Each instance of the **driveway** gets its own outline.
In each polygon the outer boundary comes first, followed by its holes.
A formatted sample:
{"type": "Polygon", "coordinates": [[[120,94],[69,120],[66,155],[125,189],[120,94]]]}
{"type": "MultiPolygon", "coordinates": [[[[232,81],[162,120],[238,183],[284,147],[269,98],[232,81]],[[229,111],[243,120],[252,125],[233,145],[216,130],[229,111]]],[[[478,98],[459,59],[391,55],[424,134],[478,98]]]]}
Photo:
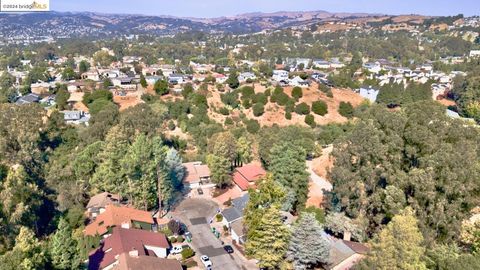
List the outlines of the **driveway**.
{"type": "Polygon", "coordinates": [[[312,162],[311,160],[307,160],[306,162],[307,166],[307,171],[309,172],[311,181],[321,189],[323,189],[327,191],[331,191],[333,187],[332,184],[322,177],[318,175],[313,171],[312,166],[312,162]]]}
{"type": "MultiPolygon", "coordinates": [[[[232,254],[228,254],[223,250],[223,246],[220,240],[216,238],[212,232],[209,223],[215,216],[219,208],[217,204],[210,200],[198,198],[187,198],[180,203],[172,213],[172,217],[181,221],[187,225],[192,235],[192,246],[195,250],[197,256],[206,255],[210,257],[213,269],[240,270],[259,269],[254,267],[242,257],[237,254],[238,251],[232,254]]],[[[204,265],[199,265],[202,270],[204,265]]]]}

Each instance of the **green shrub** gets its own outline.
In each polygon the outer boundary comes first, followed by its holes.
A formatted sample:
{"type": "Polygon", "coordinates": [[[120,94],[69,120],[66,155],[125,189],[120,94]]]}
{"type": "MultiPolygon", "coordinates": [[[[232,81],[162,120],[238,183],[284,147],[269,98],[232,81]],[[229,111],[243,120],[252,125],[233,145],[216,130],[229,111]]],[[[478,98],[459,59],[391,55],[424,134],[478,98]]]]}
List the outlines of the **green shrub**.
{"type": "Polygon", "coordinates": [[[242,99],[248,99],[250,98],[255,94],[254,89],[254,88],[250,86],[246,86],[242,87],[240,91],[241,91],[242,95],[242,99]]]}
{"type": "Polygon", "coordinates": [[[219,113],[223,115],[227,115],[226,116],[230,114],[228,109],[225,107],[223,107],[219,109],[219,113]]]}
{"type": "Polygon", "coordinates": [[[261,103],[256,103],[255,105],[254,103],[253,109],[253,113],[255,117],[256,117],[260,116],[264,114],[264,105],[261,103]]]}
{"type": "Polygon", "coordinates": [[[327,104],[323,101],[316,101],[312,103],[312,110],[314,113],[322,116],[328,113],[328,108],[327,104]]]}
{"type": "Polygon", "coordinates": [[[296,99],[297,100],[303,96],[303,93],[302,88],[301,88],[297,86],[292,89],[292,97],[296,99]]]}
{"type": "Polygon", "coordinates": [[[242,105],[245,109],[249,109],[251,107],[251,103],[250,99],[245,99],[242,101],[242,105]]]}
{"type": "Polygon", "coordinates": [[[295,107],[295,111],[297,114],[306,115],[310,113],[310,107],[305,103],[303,102],[299,104],[295,107]]]}
{"type": "Polygon", "coordinates": [[[253,134],[257,133],[260,128],[260,126],[259,122],[253,119],[249,120],[247,120],[246,124],[246,128],[248,132],[253,134]]]}
{"type": "Polygon", "coordinates": [[[173,236],[169,238],[170,242],[172,243],[176,243],[177,242],[177,238],[173,236]]]}
{"type": "Polygon", "coordinates": [[[221,222],[223,219],[223,217],[220,213],[215,216],[216,217],[216,221],[219,222],[221,222]]]}
{"type": "Polygon", "coordinates": [[[256,93],[256,94],[252,96],[252,102],[255,103],[260,103],[264,104],[264,105],[268,103],[268,98],[266,94],[262,93],[256,93]]]}
{"type": "Polygon", "coordinates": [[[290,111],[286,111],[285,113],[285,117],[287,120],[291,120],[292,119],[292,115],[290,111]]]}
{"type": "Polygon", "coordinates": [[[272,90],[268,89],[267,90],[266,89],[264,93],[265,95],[265,96],[269,97],[271,95],[271,91],[272,90]]]}
{"type": "Polygon", "coordinates": [[[227,117],[225,120],[224,124],[227,125],[233,125],[234,123],[232,119],[233,118],[227,117]]]}
{"type": "Polygon", "coordinates": [[[183,236],[178,236],[177,239],[178,244],[179,243],[183,243],[185,239],[184,238],[183,236]]]}
{"type": "Polygon", "coordinates": [[[343,117],[349,118],[353,117],[354,113],[354,109],[351,103],[349,102],[342,102],[344,101],[340,102],[338,111],[340,115],[345,116],[343,117]]]}
{"type": "Polygon", "coordinates": [[[168,122],[168,129],[173,131],[173,129],[174,131],[176,127],[174,122],[171,120],[168,122]]]}
{"type": "Polygon", "coordinates": [[[314,116],[310,114],[309,114],[305,116],[305,123],[312,127],[312,128],[316,126],[315,119],[314,121],[314,116]]]}
{"type": "Polygon", "coordinates": [[[316,219],[320,224],[324,224],[325,222],[325,212],[323,209],[312,206],[310,206],[304,209],[305,214],[306,213],[312,213],[314,214],[316,219]]]}
{"type": "Polygon", "coordinates": [[[189,248],[184,248],[181,253],[183,261],[184,260],[185,260],[194,256],[195,254],[195,253],[192,248],[187,247],[189,248]]]}

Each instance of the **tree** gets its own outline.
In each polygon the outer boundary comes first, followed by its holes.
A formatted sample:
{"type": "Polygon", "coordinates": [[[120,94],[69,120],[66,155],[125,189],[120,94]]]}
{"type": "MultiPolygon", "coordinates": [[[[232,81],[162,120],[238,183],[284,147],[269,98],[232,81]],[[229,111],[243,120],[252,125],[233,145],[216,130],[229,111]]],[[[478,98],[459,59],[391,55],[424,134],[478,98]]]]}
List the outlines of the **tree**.
{"type": "Polygon", "coordinates": [[[70,96],[70,94],[64,87],[60,87],[56,94],[55,100],[56,104],[60,111],[61,110],[65,110],[67,105],[67,102],[70,96]]]}
{"type": "Polygon", "coordinates": [[[316,113],[315,114],[323,116],[328,113],[328,108],[327,104],[323,101],[319,100],[312,103],[312,112],[316,113]]]}
{"type": "Polygon", "coordinates": [[[240,84],[238,78],[238,73],[237,75],[236,71],[231,71],[228,78],[227,78],[226,82],[229,86],[231,89],[235,89],[239,87],[240,84]]]}
{"type": "Polygon", "coordinates": [[[66,67],[62,72],[62,79],[67,81],[70,80],[75,79],[77,75],[76,74],[72,67],[66,67]]]}
{"type": "Polygon", "coordinates": [[[314,128],[316,125],[315,120],[313,115],[309,114],[305,116],[305,123],[309,125],[310,127],[314,128]]]}
{"type": "Polygon", "coordinates": [[[103,81],[103,88],[108,89],[112,86],[113,86],[113,83],[111,79],[109,78],[105,78],[103,81]]]}
{"type": "Polygon", "coordinates": [[[45,265],[46,259],[44,251],[42,245],[38,239],[36,239],[34,233],[29,229],[25,227],[21,227],[18,235],[16,238],[15,243],[16,243],[14,248],[0,257],[0,268],[3,269],[21,270],[30,269],[45,269],[45,265]]]}
{"type": "Polygon", "coordinates": [[[261,218],[258,226],[254,232],[249,235],[251,236],[247,239],[246,246],[246,253],[260,261],[258,266],[270,269],[276,269],[284,259],[285,253],[287,250],[290,233],[287,227],[283,223],[280,217],[280,213],[278,209],[278,205],[274,205],[266,210],[261,218]]]}
{"type": "Polygon", "coordinates": [[[295,112],[298,114],[304,115],[308,115],[310,112],[310,107],[304,102],[303,102],[299,104],[295,107],[295,112]]]}
{"type": "Polygon", "coordinates": [[[335,164],[332,170],[333,189],[328,199],[330,209],[339,209],[346,212],[347,216],[354,218],[362,217],[368,219],[368,225],[364,227],[368,235],[372,235],[404,207],[412,206],[419,221],[419,225],[427,244],[431,245],[436,241],[447,243],[460,240],[461,221],[466,219],[473,207],[478,205],[476,194],[476,183],[472,180],[480,178],[480,168],[476,165],[479,158],[478,131],[446,117],[444,108],[431,101],[408,104],[399,112],[393,112],[376,105],[366,112],[351,132],[336,144],[334,152],[335,164]]]}
{"type": "Polygon", "coordinates": [[[231,180],[230,172],[231,168],[231,164],[229,160],[226,158],[221,156],[217,156],[213,154],[209,154],[208,156],[207,154],[207,163],[212,173],[211,174],[212,182],[216,184],[219,187],[223,187],[229,184],[230,184],[231,180]]]}
{"type": "Polygon", "coordinates": [[[252,110],[253,108],[253,113],[255,117],[258,117],[264,114],[264,105],[261,103],[257,103],[253,105],[252,110]]]}
{"type": "Polygon", "coordinates": [[[330,212],[325,218],[325,222],[324,227],[338,237],[342,237],[349,234],[355,239],[360,241],[364,239],[364,236],[360,226],[353,220],[348,217],[343,213],[330,212]]]}
{"type": "Polygon", "coordinates": [[[401,214],[394,216],[392,220],[373,242],[369,256],[361,262],[362,268],[367,269],[427,269],[423,258],[425,253],[425,249],[422,245],[423,237],[418,228],[418,222],[413,213],[412,208],[406,208],[401,214]]]}
{"type": "Polygon", "coordinates": [[[222,132],[216,134],[210,139],[209,144],[209,152],[214,155],[220,157],[224,158],[232,164],[234,164],[238,156],[237,151],[237,141],[231,132],[222,132]]]}
{"type": "Polygon", "coordinates": [[[154,89],[157,94],[162,95],[168,94],[169,92],[168,82],[165,80],[157,80],[154,85],[154,89]]]}
{"type": "Polygon", "coordinates": [[[300,87],[297,86],[292,89],[292,97],[296,99],[297,100],[303,96],[302,90],[303,91],[300,87]]]}
{"type": "Polygon", "coordinates": [[[273,147],[270,154],[270,162],[268,169],[272,172],[273,176],[281,185],[295,193],[295,198],[296,200],[292,206],[292,210],[299,210],[303,208],[307,199],[308,191],[308,174],[306,171],[306,161],[305,163],[306,154],[305,150],[298,146],[285,142],[273,147]]]}
{"type": "Polygon", "coordinates": [[[349,102],[345,102],[341,101],[339,105],[339,109],[338,110],[339,114],[347,118],[349,118],[353,117],[354,111],[354,109],[351,103],[349,102]]]}
{"type": "Polygon", "coordinates": [[[287,253],[287,258],[292,261],[293,261],[294,269],[299,270],[310,268],[319,264],[327,264],[329,261],[330,247],[328,242],[321,236],[323,229],[316,219],[314,214],[308,213],[304,213],[300,218],[293,228],[289,246],[287,253]]]}
{"type": "Polygon", "coordinates": [[[275,181],[271,173],[267,173],[265,177],[257,181],[258,185],[258,191],[254,190],[249,190],[249,200],[245,208],[244,213],[244,218],[245,226],[247,229],[247,239],[256,231],[259,225],[260,220],[266,210],[267,209],[274,205],[281,205],[284,201],[286,197],[286,189],[279,184],[279,183],[275,181]]]}
{"type": "Polygon", "coordinates": [[[165,159],[165,163],[166,167],[170,173],[170,177],[173,183],[174,187],[178,190],[180,190],[182,186],[183,180],[186,174],[186,169],[183,165],[181,156],[179,154],[175,149],[171,148],[170,148],[167,153],[165,159]]]}
{"type": "Polygon", "coordinates": [[[236,152],[237,154],[237,160],[239,161],[240,165],[245,164],[246,164],[252,161],[253,157],[252,151],[252,147],[250,142],[246,137],[242,136],[237,141],[237,148],[236,152]]]}
{"type": "Polygon", "coordinates": [[[187,83],[183,88],[182,93],[182,95],[184,98],[188,98],[194,91],[193,87],[191,83],[187,83]]]}
{"type": "Polygon", "coordinates": [[[61,218],[56,232],[52,237],[50,241],[50,255],[52,259],[52,263],[56,269],[78,269],[80,262],[78,259],[77,249],[77,245],[76,241],[72,237],[72,231],[68,223],[65,219],[61,218]]]}
{"type": "Polygon", "coordinates": [[[90,67],[90,65],[87,61],[83,60],[79,63],[79,70],[80,74],[82,74],[86,72],[87,72],[90,67]]]}
{"type": "Polygon", "coordinates": [[[148,84],[143,74],[141,74],[140,77],[140,83],[143,88],[145,88],[149,85],[148,84]]]}

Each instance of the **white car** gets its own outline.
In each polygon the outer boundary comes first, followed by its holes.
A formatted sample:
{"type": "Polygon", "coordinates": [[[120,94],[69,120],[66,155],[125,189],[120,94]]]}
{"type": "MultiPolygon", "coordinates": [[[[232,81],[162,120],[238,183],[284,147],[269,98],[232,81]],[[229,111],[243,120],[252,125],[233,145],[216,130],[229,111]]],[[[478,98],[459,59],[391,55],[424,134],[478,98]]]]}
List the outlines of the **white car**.
{"type": "Polygon", "coordinates": [[[207,269],[211,269],[212,265],[212,263],[209,258],[208,256],[204,255],[202,255],[201,258],[201,260],[204,265],[207,269]]]}
{"type": "Polygon", "coordinates": [[[176,246],[172,247],[172,248],[170,253],[174,255],[177,254],[179,254],[183,251],[183,247],[181,246],[176,246]]]}

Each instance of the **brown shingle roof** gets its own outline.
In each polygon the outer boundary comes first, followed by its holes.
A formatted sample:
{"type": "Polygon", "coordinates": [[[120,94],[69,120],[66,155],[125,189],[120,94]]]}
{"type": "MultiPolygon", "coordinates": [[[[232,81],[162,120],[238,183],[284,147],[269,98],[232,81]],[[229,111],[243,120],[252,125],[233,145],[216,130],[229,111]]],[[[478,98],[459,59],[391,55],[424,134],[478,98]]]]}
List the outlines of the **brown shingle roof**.
{"type": "Polygon", "coordinates": [[[121,200],[121,196],[117,194],[113,194],[106,192],[104,192],[91,197],[87,205],[87,210],[88,208],[97,207],[101,207],[105,208],[107,205],[112,204],[116,204],[120,202],[121,200]]]}
{"type": "Polygon", "coordinates": [[[89,269],[95,270],[103,268],[110,265],[116,261],[116,256],[123,253],[133,251],[137,251],[139,256],[147,256],[155,253],[148,251],[145,246],[150,246],[168,249],[170,246],[165,235],[161,233],[157,233],[143,230],[133,229],[127,229],[116,227],[112,230],[112,235],[106,238],[102,246],[90,254],[89,259],[89,269]]]}
{"type": "Polygon", "coordinates": [[[131,225],[132,221],[144,222],[145,223],[154,224],[152,216],[149,212],[127,207],[120,207],[112,205],[107,205],[105,212],[97,216],[96,220],[92,223],[86,226],[83,234],[93,236],[97,234],[102,235],[107,232],[109,227],[114,226],[120,226],[126,223],[131,225]]]}
{"type": "Polygon", "coordinates": [[[130,256],[128,253],[124,253],[119,256],[119,264],[112,269],[115,270],[183,270],[180,262],[176,260],[159,258],[146,256],[130,256]]]}
{"type": "Polygon", "coordinates": [[[202,165],[201,162],[189,162],[187,163],[183,163],[183,164],[186,169],[186,173],[185,177],[184,182],[189,183],[195,183],[200,181],[200,178],[206,178],[210,177],[210,171],[207,165],[202,165]]]}

